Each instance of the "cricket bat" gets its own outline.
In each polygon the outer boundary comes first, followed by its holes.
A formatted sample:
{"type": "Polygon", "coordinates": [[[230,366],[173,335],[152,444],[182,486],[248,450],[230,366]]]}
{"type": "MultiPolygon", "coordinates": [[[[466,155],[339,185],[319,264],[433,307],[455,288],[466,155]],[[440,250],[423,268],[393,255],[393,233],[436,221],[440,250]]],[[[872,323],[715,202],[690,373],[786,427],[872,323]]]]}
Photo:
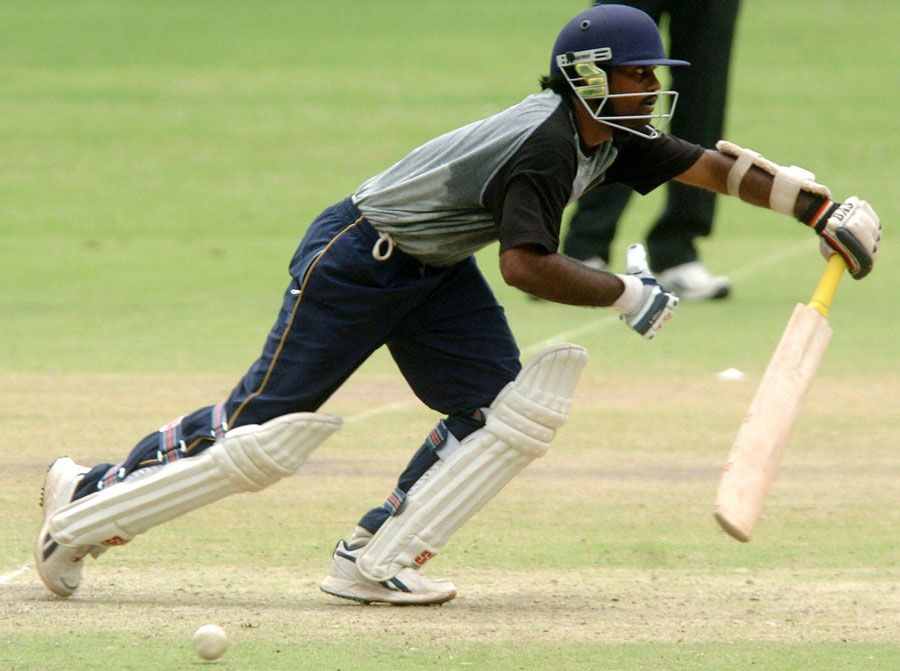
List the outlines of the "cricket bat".
{"type": "Polygon", "coordinates": [[[806,395],[831,338],[832,330],[827,319],[830,306],[846,265],[842,257],[834,253],[830,259],[809,303],[796,306],[763,376],[733,443],[719,483],[714,508],[714,516],[724,530],[739,541],[748,542],[754,531],[792,429],[802,409],[806,395]]]}

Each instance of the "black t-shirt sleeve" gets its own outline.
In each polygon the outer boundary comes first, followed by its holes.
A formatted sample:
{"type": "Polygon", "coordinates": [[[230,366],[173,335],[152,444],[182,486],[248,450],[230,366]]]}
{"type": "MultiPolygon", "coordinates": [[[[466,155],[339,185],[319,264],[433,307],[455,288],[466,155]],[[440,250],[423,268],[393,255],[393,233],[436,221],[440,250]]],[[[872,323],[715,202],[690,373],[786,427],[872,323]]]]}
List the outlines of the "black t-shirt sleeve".
{"type": "Polygon", "coordinates": [[[483,204],[491,213],[497,226],[501,251],[519,246],[534,245],[554,253],[559,245],[559,236],[562,214],[571,194],[573,180],[577,169],[577,162],[573,137],[566,118],[559,119],[559,110],[540,125],[490,181],[483,195],[483,204]]]}
{"type": "Polygon", "coordinates": [[[662,184],[681,174],[695,163],[703,153],[704,148],[676,137],[664,134],[652,140],[623,133],[615,138],[615,145],[618,152],[616,159],[607,170],[602,183],[607,184],[617,182],[625,184],[641,194],[646,194],[662,184]]]}

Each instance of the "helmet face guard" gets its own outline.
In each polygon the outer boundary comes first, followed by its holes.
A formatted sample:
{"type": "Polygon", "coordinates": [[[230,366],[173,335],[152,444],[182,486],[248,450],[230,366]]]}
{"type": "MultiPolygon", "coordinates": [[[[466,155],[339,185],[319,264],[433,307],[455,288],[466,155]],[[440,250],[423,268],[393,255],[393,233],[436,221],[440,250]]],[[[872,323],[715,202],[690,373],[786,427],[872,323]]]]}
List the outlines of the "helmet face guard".
{"type": "Polygon", "coordinates": [[[650,16],[639,10],[625,5],[603,4],[591,8],[577,15],[564,26],[554,44],[550,67],[551,75],[558,72],[563,75],[578,99],[594,120],[650,140],[661,133],[650,124],[655,121],[666,123],[673,117],[678,95],[674,90],[652,92],[658,106],[661,100],[668,103],[663,111],[655,108],[651,113],[638,115],[615,115],[608,102],[614,98],[646,98],[650,92],[616,93],[609,90],[609,68],[620,66],[688,66],[689,62],[667,58],[658,28],[650,16]]]}
{"type": "Polygon", "coordinates": [[[655,108],[650,114],[636,115],[617,115],[607,108],[610,100],[614,98],[645,98],[649,94],[645,92],[629,93],[610,93],[608,72],[600,66],[611,58],[608,47],[577,52],[572,52],[556,55],[557,66],[590,116],[597,121],[617,129],[631,133],[647,139],[652,139],[660,136],[660,131],[651,124],[655,122],[664,127],[673,118],[679,94],[673,90],[656,91],[651,94],[657,97],[656,104],[665,103],[661,109],[655,108]],[[640,120],[642,125],[633,127],[622,122],[640,120]],[[599,104],[591,104],[592,101],[600,101],[599,104]]]}

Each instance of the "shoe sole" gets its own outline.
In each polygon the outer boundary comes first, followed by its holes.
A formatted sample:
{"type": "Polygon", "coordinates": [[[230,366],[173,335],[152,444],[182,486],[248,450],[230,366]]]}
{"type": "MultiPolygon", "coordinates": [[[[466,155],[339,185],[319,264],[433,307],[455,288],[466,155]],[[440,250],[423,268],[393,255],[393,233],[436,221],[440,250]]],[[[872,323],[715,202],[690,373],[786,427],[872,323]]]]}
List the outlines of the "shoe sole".
{"type": "Polygon", "coordinates": [[[44,522],[35,543],[34,552],[35,567],[40,578],[47,589],[58,596],[65,598],[70,597],[77,589],[80,583],[73,586],[66,584],[63,578],[58,579],[68,591],[62,591],[43,571],[45,561],[44,550],[48,540],[55,543],[50,536],[49,531],[49,518],[44,522]]]}
{"type": "Polygon", "coordinates": [[[456,592],[445,596],[435,598],[425,601],[393,601],[383,597],[372,597],[352,596],[340,591],[347,586],[343,584],[339,586],[330,584],[328,577],[319,586],[322,591],[330,595],[365,605],[382,604],[394,606],[422,606],[441,605],[455,598],[456,592]]]}
{"type": "Polygon", "coordinates": [[[330,590],[323,585],[320,585],[320,590],[332,596],[343,599],[366,605],[371,605],[374,601],[364,598],[351,596],[330,590]]]}
{"type": "Polygon", "coordinates": [[[708,299],[711,300],[719,300],[727,298],[730,294],[730,287],[726,286],[722,287],[712,294],[708,299]]]}
{"type": "Polygon", "coordinates": [[[685,292],[681,292],[676,288],[671,288],[666,285],[664,286],[674,292],[679,298],[688,302],[701,302],[711,300],[721,300],[729,297],[730,293],[730,286],[724,286],[709,294],[692,295],[685,292]]]}

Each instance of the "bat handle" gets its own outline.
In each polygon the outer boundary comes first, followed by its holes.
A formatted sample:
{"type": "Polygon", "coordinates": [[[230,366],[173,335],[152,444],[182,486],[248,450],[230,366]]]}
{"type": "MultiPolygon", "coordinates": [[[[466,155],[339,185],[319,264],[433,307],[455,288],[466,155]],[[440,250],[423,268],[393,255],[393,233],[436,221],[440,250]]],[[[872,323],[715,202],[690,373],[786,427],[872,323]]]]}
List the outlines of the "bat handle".
{"type": "Polygon", "coordinates": [[[812,296],[808,306],[818,312],[824,317],[828,317],[829,310],[838,285],[847,266],[843,258],[838,254],[832,254],[828,261],[827,265],[812,296]]]}

